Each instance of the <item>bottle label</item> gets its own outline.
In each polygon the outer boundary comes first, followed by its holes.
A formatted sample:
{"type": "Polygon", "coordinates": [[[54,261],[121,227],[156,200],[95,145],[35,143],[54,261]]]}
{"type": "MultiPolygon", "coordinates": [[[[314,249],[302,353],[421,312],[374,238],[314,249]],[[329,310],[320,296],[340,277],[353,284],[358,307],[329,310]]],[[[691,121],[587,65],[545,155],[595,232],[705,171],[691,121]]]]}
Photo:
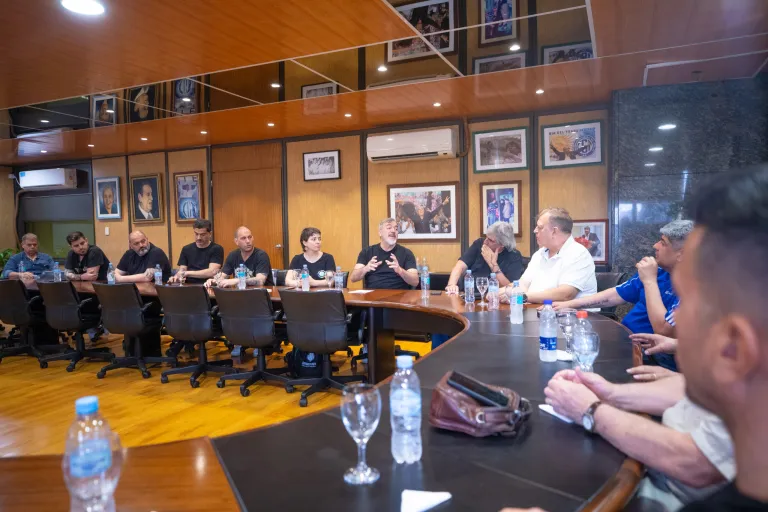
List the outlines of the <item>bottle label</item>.
{"type": "Polygon", "coordinates": [[[548,338],[546,337],[540,336],[540,350],[553,350],[551,351],[557,350],[557,338],[555,337],[548,338]]]}
{"type": "Polygon", "coordinates": [[[521,294],[516,296],[516,303],[522,306],[524,303],[523,299],[523,295],[521,294]]]}
{"type": "Polygon", "coordinates": [[[109,440],[105,439],[93,439],[82,442],[75,451],[69,454],[69,466],[70,474],[76,478],[87,478],[97,476],[107,471],[112,466],[112,453],[109,440]]]}
{"type": "Polygon", "coordinates": [[[390,402],[391,416],[420,416],[421,412],[421,396],[420,394],[408,389],[398,389],[393,391],[390,397],[390,402]]]}

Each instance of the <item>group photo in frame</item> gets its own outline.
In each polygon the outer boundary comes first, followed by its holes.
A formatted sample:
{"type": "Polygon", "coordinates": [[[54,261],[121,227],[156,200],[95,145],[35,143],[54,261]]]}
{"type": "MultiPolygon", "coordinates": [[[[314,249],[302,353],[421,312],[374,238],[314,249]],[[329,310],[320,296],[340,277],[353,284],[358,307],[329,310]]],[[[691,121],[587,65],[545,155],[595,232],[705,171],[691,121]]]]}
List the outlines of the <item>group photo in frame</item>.
{"type": "Polygon", "coordinates": [[[303,171],[304,181],[340,179],[340,150],[333,150],[321,152],[303,153],[303,171]]]}
{"type": "Polygon", "coordinates": [[[528,169],[527,127],[518,128],[472,132],[474,173],[524,169],[528,169]]]}
{"type": "Polygon", "coordinates": [[[159,173],[150,175],[132,176],[130,180],[131,197],[130,206],[133,218],[133,223],[140,223],[163,222],[163,196],[161,175],[159,173]]]}
{"type": "Polygon", "coordinates": [[[187,172],[173,174],[176,205],[176,223],[192,223],[199,218],[204,218],[203,185],[203,171],[187,172]]]}
{"type": "Polygon", "coordinates": [[[597,165],[603,163],[602,130],[602,120],[584,121],[546,126],[541,127],[542,138],[542,169],[548,169],[587,165],[597,165]]]}
{"type": "Polygon", "coordinates": [[[485,233],[492,224],[499,221],[508,222],[514,226],[514,232],[516,237],[522,236],[521,230],[522,220],[522,203],[521,199],[522,181],[518,180],[480,183],[480,200],[482,216],[482,226],[481,233],[485,233]]]}
{"type": "MultiPolygon", "coordinates": [[[[439,52],[446,55],[456,52],[456,35],[453,31],[456,27],[455,0],[422,0],[424,1],[413,2],[395,7],[402,17],[414,27],[439,52]]],[[[388,42],[386,48],[386,63],[391,63],[435,56],[431,48],[420,38],[407,38],[388,42]]]]}
{"type": "Polygon", "coordinates": [[[595,264],[607,264],[608,260],[608,219],[590,219],[586,220],[573,220],[572,236],[577,243],[579,243],[587,249],[592,257],[595,264]]]}
{"type": "Polygon", "coordinates": [[[389,205],[388,216],[397,221],[399,239],[411,241],[457,240],[459,231],[458,198],[459,182],[450,182],[448,183],[389,185],[387,189],[389,205]]]}
{"type": "Polygon", "coordinates": [[[473,59],[473,74],[477,75],[482,74],[524,68],[526,63],[526,56],[525,52],[520,52],[516,53],[508,53],[504,54],[479,57],[473,59]]]}
{"type": "Polygon", "coordinates": [[[584,41],[580,42],[576,42],[563,45],[557,45],[543,46],[541,50],[541,64],[545,65],[549,64],[594,58],[593,46],[591,41],[584,41]]]}
{"type": "Polygon", "coordinates": [[[110,177],[95,178],[93,191],[94,193],[94,202],[96,218],[100,220],[115,219],[122,219],[121,204],[121,199],[120,178],[116,176],[110,177]]]}
{"type": "Polygon", "coordinates": [[[519,30],[517,17],[519,16],[519,7],[518,0],[479,0],[480,8],[479,18],[481,23],[486,24],[479,31],[479,38],[478,45],[482,47],[497,44],[504,43],[518,39],[519,30]]]}
{"type": "Polygon", "coordinates": [[[93,128],[104,126],[117,124],[118,120],[117,109],[118,111],[117,100],[118,102],[117,94],[99,94],[91,96],[91,107],[90,126],[93,128]]]}

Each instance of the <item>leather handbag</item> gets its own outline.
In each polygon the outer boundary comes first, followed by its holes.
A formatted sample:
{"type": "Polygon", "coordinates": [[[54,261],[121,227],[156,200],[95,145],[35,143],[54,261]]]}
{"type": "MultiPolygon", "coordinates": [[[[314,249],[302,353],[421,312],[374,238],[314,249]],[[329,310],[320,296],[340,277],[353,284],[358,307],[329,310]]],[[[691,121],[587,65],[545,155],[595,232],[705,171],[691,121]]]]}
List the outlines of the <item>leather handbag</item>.
{"type": "Polygon", "coordinates": [[[530,402],[511,389],[485,384],[488,388],[501,393],[510,399],[507,407],[491,407],[480,404],[473,398],[450,386],[447,381],[452,372],[448,372],[441,379],[433,391],[430,409],[429,421],[432,426],[437,428],[460,432],[476,437],[484,437],[492,435],[515,436],[528,418],[531,412],[530,402]]]}

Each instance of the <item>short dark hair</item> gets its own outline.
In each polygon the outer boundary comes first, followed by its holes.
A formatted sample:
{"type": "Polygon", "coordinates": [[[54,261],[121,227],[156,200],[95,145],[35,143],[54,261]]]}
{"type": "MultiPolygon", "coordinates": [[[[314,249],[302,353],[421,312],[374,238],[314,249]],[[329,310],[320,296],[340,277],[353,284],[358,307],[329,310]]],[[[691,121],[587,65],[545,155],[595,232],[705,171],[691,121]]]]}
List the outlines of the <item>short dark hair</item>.
{"type": "Polygon", "coordinates": [[[70,233],[66,236],[66,240],[69,245],[83,238],[85,238],[85,236],[82,232],[78,231],[75,231],[70,233]]]}
{"type": "Polygon", "coordinates": [[[307,227],[302,230],[300,237],[300,244],[303,251],[307,251],[303,243],[306,242],[314,235],[322,235],[319,229],[312,227],[307,227]]]}
{"type": "Polygon", "coordinates": [[[210,233],[212,230],[212,224],[210,220],[206,219],[196,219],[193,226],[193,229],[204,229],[208,231],[210,233]]]}

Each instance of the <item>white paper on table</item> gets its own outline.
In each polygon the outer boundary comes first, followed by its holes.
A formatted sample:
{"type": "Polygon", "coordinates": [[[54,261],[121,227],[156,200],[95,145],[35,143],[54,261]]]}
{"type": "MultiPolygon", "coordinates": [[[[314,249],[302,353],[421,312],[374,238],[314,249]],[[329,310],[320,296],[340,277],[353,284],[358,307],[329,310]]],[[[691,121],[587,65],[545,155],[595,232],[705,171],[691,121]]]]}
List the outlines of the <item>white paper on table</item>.
{"type": "Polygon", "coordinates": [[[555,352],[557,352],[557,360],[560,361],[573,361],[573,356],[567,352],[559,349],[555,352]]]}
{"type": "Polygon", "coordinates": [[[452,495],[448,492],[435,492],[408,490],[403,490],[401,497],[401,512],[423,512],[451,499],[452,495]]]}
{"type": "Polygon", "coordinates": [[[374,290],[354,290],[356,291],[351,291],[348,293],[353,294],[366,294],[371,292],[374,290]]]}
{"type": "Polygon", "coordinates": [[[548,404],[539,404],[540,410],[546,412],[567,423],[573,423],[572,420],[554,411],[552,406],[548,404]]]}

